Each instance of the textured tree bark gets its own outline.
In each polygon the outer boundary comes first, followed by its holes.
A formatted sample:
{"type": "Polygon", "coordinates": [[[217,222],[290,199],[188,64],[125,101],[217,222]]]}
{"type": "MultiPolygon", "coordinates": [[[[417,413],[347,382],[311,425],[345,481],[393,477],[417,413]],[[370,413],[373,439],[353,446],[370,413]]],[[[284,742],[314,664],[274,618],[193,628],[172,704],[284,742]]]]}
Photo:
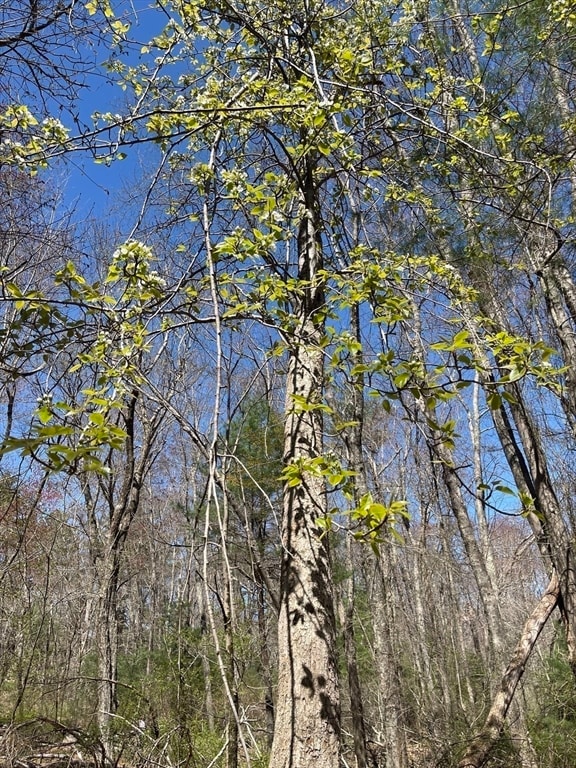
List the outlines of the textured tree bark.
{"type": "Polygon", "coordinates": [[[98,599],[97,624],[98,686],[98,706],[97,721],[103,749],[103,765],[113,760],[114,748],[112,730],[112,719],[118,707],[117,686],[118,617],[117,612],[117,601],[120,552],[111,546],[106,553],[104,562],[101,567],[101,584],[98,599]]]}
{"type": "MultiPolygon", "coordinates": [[[[279,623],[278,630],[279,662],[275,731],[270,764],[274,768],[304,768],[317,765],[334,768],[339,765],[339,698],[334,639],[335,634],[330,567],[326,542],[314,520],[324,514],[324,479],[304,471],[301,484],[285,490],[282,540],[283,546],[279,623]]],[[[287,463],[320,455],[318,412],[309,411],[301,413],[291,413],[287,420],[287,463]]],[[[321,379],[322,351],[299,347],[291,362],[288,393],[311,399],[317,390],[317,384],[321,379]]],[[[288,408],[293,408],[293,401],[289,400],[288,408]]]]}
{"type": "Polygon", "coordinates": [[[391,562],[393,555],[391,545],[382,545],[382,551],[375,574],[373,619],[375,636],[374,641],[377,654],[377,673],[380,681],[381,717],[385,740],[386,765],[396,768],[408,768],[409,764],[406,737],[406,726],[403,708],[402,684],[397,653],[394,646],[395,614],[391,585],[393,577],[391,562]]]}
{"type": "MultiPolygon", "coordinates": [[[[356,768],[366,768],[368,760],[366,728],[363,697],[358,666],[354,625],[355,595],[355,578],[352,557],[351,540],[348,536],[346,543],[346,570],[349,574],[346,587],[346,598],[341,597],[339,605],[340,617],[343,633],[346,660],[354,749],[356,761],[356,768]]],[[[352,377],[352,390],[350,398],[352,406],[351,421],[353,425],[347,431],[344,437],[350,467],[355,473],[355,503],[358,505],[362,496],[368,491],[363,454],[364,402],[364,376],[361,372],[352,377]]],[[[353,357],[354,365],[361,369],[363,361],[359,307],[357,303],[352,309],[350,318],[351,330],[359,346],[353,357]]]]}
{"type": "Polygon", "coordinates": [[[517,686],[524,672],[525,666],[539,636],[545,624],[558,602],[560,592],[558,578],[554,573],[545,593],[524,626],[523,631],[512,658],[502,678],[500,687],[494,699],[481,733],[473,740],[457,768],[481,768],[485,763],[492,748],[500,736],[508,710],[512,701],[517,686]]]}
{"type": "MultiPolygon", "coordinates": [[[[575,334],[576,312],[576,287],[573,275],[561,253],[557,253],[560,244],[556,238],[551,248],[544,248],[544,257],[538,258],[532,263],[540,282],[563,353],[567,366],[565,391],[563,395],[563,403],[574,434],[576,435],[576,367],[572,364],[576,357],[576,338],[575,334]]],[[[576,144],[573,131],[567,129],[572,113],[569,97],[570,87],[557,61],[557,52],[552,49],[549,53],[552,65],[550,71],[555,93],[557,106],[564,126],[562,138],[562,142],[569,146],[573,153],[576,149],[576,144]]],[[[569,171],[571,203],[576,207],[576,169],[572,163],[569,171]]],[[[532,248],[527,251],[532,255],[532,248]]]]}
{"type": "Polygon", "coordinates": [[[304,212],[298,239],[299,277],[302,282],[302,299],[295,298],[294,316],[298,327],[289,340],[291,346],[286,392],[285,451],[284,466],[301,466],[300,483],[284,488],[282,532],[282,553],[278,637],[279,662],[275,730],[270,761],[271,768],[338,768],[340,749],[340,717],[339,690],[335,646],[335,626],[332,581],[327,541],[316,521],[326,514],[325,484],[322,476],[306,467],[307,462],[321,456],[323,447],[322,410],[317,408],[322,396],[324,371],[322,346],[323,321],[319,315],[323,302],[323,293],[318,275],[321,264],[321,252],[315,212],[313,170],[310,163],[304,191],[304,212]]]}
{"type": "Polygon", "coordinates": [[[356,768],[367,768],[368,760],[363,698],[359,674],[354,626],[354,587],[350,549],[350,538],[347,542],[346,568],[351,574],[348,579],[346,605],[341,594],[338,598],[338,613],[343,636],[350,706],[350,715],[352,726],[352,733],[356,763],[356,768]]]}

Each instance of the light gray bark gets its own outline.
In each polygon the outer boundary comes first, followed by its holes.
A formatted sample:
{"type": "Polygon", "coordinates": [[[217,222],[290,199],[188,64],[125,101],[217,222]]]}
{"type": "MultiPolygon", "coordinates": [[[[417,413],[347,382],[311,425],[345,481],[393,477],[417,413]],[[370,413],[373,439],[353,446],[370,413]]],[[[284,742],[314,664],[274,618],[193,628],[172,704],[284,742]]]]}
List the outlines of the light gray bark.
{"type": "Polygon", "coordinates": [[[300,463],[302,468],[299,485],[285,484],[283,503],[281,583],[279,604],[278,641],[279,662],[275,729],[270,762],[271,768],[338,768],[340,756],[340,705],[335,643],[335,624],[332,579],[327,540],[316,520],[326,514],[325,485],[323,477],[305,467],[307,462],[323,455],[322,410],[313,406],[320,403],[323,394],[324,354],[322,347],[323,321],[319,315],[323,302],[323,293],[318,273],[322,263],[314,195],[313,163],[309,160],[303,193],[304,211],[298,239],[299,277],[302,282],[302,296],[294,298],[294,315],[298,329],[289,337],[290,353],[286,392],[285,467],[300,463]],[[307,403],[304,409],[298,403],[307,403]]]}
{"type": "Polygon", "coordinates": [[[392,768],[409,768],[406,735],[406,725],[404,721],[402,687],[397,653],[393,641],[396,623],[394,600],[391,587],[392,581],[392,547],[387,544],[382,546],[382,554],[377,564],[377,571],[375,575],[374,606],[373,610],[374,622],[375,644],[377,655],[377,673],[380,681],[381,715],[385,741],[386,764],[392,768]]]}

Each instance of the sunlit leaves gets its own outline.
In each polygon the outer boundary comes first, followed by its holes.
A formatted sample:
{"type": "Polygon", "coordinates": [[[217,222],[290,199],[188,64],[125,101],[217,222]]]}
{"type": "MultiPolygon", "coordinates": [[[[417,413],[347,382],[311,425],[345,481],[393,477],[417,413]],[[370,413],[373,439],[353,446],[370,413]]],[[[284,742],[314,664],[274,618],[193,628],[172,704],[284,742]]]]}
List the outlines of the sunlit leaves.
{"type": "Polygon", "coordinates": [[[460,331],[450,340],[444,340],[431,344],[431,349],[442,351],[458,352],[461,350],[469,350],[474,348],[474,344],[470,340],[470,332],[465,329],[460,331]]]}
{"type": "Polygon", "coordinates": [[[573,28],[576,24],[576,3],[572,0],[553,0],[548,4],[548,9],[553,20],[557,22],[561,22],[566,25],[566,28],[573,28]]]}
{"type": "MultiPolygon", "coordinates": [[[[455,426],[432,413],[435,407],[453,400],[480,374],[496,380],[486,391],[487,406],[495,411],[507,402],[506,386],[530,375],[537,383],[557,388],[560,372],[546,343],[495,330],[478,311],[478,291],[459,268],[464,258],[480,258],[479,249],[460,245],[474,229],[474,222],[462,221],[462,188],[474,190],[476,212],[488,197],[500,206],[504,195],[526,205],[524,181],[535,171],[517,156],[544,142],[538,133],[517,142],[518,128],[525,125],[522,101],[503,98],[482,68],[460,73],[444,55],[442,36],[422,23],[417,5],[365,7],[321,5],[306,29],[299,22],[300,4],[228,4],[225,19],[216,7],[180,1],[165,5],[166,26],[138,45],[139,63],[123,58],[119,40],[128,30],[108,0],[87,0],[86,10],[103,16],[114,34],[108,74],[119,82],[132,106],[125,115],[111,112],[95,116],[98,131],[115,125],[123,136],[156,142],[193,200],[205,201],[214,221],[207,238],[220,320],[237,329],[246,318],[262,321],[286,340],[274,348],[281,354],[298,331],[293,310],[308,292],[321,291],[325,300],[314,319],[332,319],[321,342],[332,382],[345,377],[380,397],[385,411],[412,398],[425,404],[429,427],[452,446],[455,426]],[[303,210],[302,181],[308,171],[321,199],[320,239],[326,251],[325,267],[311,279],[297,270],[298,232],[303,210]],[[413,338],[416,307],[431,306],[443,325],[426,330],[421,349],[402,347],[397,338],[413,338]],[[359,306],[367,328],[362,342],[352,338],[344,326],[349,312],[359,306]],[[351,237],[352,197],[361,223],[358,237],[351,237]],[[367,353],[376,338],[386,339],[386,351],[367,353]],[[207,149],[217,133],[222,139],[209,163],[207,149]]],[[[94,370],[98,381],[81,414],[94,429],[107,423],[107,397],[115,408],[130,383],[140,385],[138,357],[150,350],[153,308],[167,300],[166,285],[152,267],[151,254],[142,244],[128,243],[119,249],[101,280],[88,279],[70,262],[59,271],[55,283],[97,329],[74,358],[73,371],[94,370]]],[[[41,125],[24,106],[5,110],[2,127],[22,135],[8,146],[12,163],[43,159],[46,143],[65,143],[66,135],[57,123],[41,125]]],[[[508,12],[479,14],[471,21],[479,58],[498,56],[508,12]]],[[[42,324],[56,323],[77,339],[71,312],[61,314],[35,292],[20,295],[12,294],[24,322],[34,313],[42,324]]],[[[320,395],[317,402],[294,399],[291,406],[295,413],[322,410],[328,418],[335,416],[320,395]]],[[[566,0],[550,3],[552,18],[570,23],[572,7],[566,0]]],[[[200,287],[186,285],[178,296],[187,307],[196,302],[200,287]]],[[[51,426],[52,411],[38,410],[39,423],[51,426]]],[[[171,320],[167,315],[157,326],[168,332],[171,320]]],[[[178,213],[176,199],[169,211],[178,213]]]]}
{"type": "Polygon", "coordinates": [[[10,104],[0,112],[0,131],[2,138],[0,145],[0,163],[24,170],[33,175],[42,169],[47,167],[49,155],[55,150],[61,149],[69,137],[67,130],[57,118],[49,117],[39,121],[27,106],[20,104],[10,104]]]}
{"type": "Polygon", "coordinates": [[[486,340],[495,357],[502,372],[498,383],[502,384],[514,382],[528,375],[533,376],[539,384],[558,390],[559,386],[559,376],[564,372],[565,368],[554,366],[550,359],[555,355],[555,351],[542,341],[533,342],[519,336],[514,335],[507,331],[501,331],[494,334],[487,335],[486,340]]]}
{"type": "Polygon", "coordinates": [[[304,413],[314,411],[324,411],[322,412],[332,413],[332,408],[325,403],[319,402],[313,402],[300,395],[293,394],[291,397],[293,402],[293,413],[304,413]]]}
{"type": "Polygon", "coordinates": [[[284,467],[280,479],[285,483],[287,488],[294,488],[306,482],[306,477],[311,476],[325,479],[332,486],[351,496],[352,488],[349,482],[355,475],[354,471],[343,468],[339,460],[333,455],[310,458],[300,457],[284,467]]]}
{"type": "Polygon", "coordinates": [[[68,368],[70,374],[88,374],[93,385],[82,389],[75,399],[55,401],[49,391],[37,407],[31,433],[27,436],[5,440],[3,452],[17,450],[34,456],[56,470],[77,469],[104,471],[100,456],[102,449],[119,449],[127,435],[119,423],[119,415],[126,401],[141,384],[140,359],[148,350],[150,343],[150,315],[156,301],[165,297],[165,282],[152,267],[154,259],[151,250],[140,242],[130,241],[121,245],[113,255],[103,280],[94,282],[86,278],[70,260],[55,275],[56,299],[48,299],[36,292],[23,293],[16,285],[11,290],[17,312],[13,328],[24,327],[31,321],[37,334],[27,356],[50,354],[51,350],[45,339],[52,337],[52,328],[57,330],[55,349],[76,349],[68,368]]]}
{"type": "MultiPolygon", "coordinates": [[[[566,369],[554,366],[551,361],[556,352],[542,341],[531,341],[521,336],[512,334],[508,331],[500,331],[496,333],[482,333],[484,321],[483,317],[477,317],[477,335],[475,339],[468,329],[459,330],[451,339],[444,339],[429,346],[431,350],[452,353],[456,363],[471,371],[496,374],[496,384],[503,385],[515,382],[527,376],[532,376],[538,384],[557,390],[560,383],[560,377],[566,369]],[[487,369],[487,353],[494,362],[494,371],[487,369]]],[[[512,398],[509,394],[491,390],[486,396],[491,409],[499,408],[503,398],[512,398]]]]}
{"type": "Polygon", "coordinates": [[[351,511],[351,519],[359,524],[359,528],[354,535],[356,539],[368,542],[374,550],[378,553],[378,544],[382,543],[389,534],[397,535],[394,528],[395,524],[401,521],[409,522],[408,506],[406,500],[395,500],[387,504],[375,501],[371,493],[366,493],[361,498],[357,507],[351,511]]]}

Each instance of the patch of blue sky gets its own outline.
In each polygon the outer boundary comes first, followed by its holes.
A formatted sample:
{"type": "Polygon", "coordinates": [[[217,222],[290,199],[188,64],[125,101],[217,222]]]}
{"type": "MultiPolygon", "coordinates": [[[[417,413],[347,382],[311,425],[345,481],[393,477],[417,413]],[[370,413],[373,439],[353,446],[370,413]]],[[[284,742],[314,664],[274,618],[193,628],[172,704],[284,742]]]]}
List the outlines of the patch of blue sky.
{"type": "MultiPolygon", "coordinates": [[[[98,128],[102,129],[103,122],[97,115],[110,114],[126,115],[129,108],[128,95],[118,82],[119,76],[109,69],[108,62],[111,57],[110,36],[104,28],[104,37],[96,47],[86,48],[86,55],[95,60],[72,112],[60,116],[72,137],[78,136],[78,151],[66,153],[63,177],[63,202],[77,220],[114,216],[121,228],[130,228],[131,224],[122,213],[122,200],[130,189],[158,164],[160,152],[152,144],[136,143],[115,156],[110,152],[119,138],[117,129],[95,133],[98,128]],[[80,138],[92,135],[94,140],[80,138]]],[[[130,24],[126,39],[113,54],[129,65],[137,66],[143,59],[142,48],[156,35],[161,32],[166,21],[166,16],[155,3],[136,1],[117,11],[118,17],[130,24]]]]}

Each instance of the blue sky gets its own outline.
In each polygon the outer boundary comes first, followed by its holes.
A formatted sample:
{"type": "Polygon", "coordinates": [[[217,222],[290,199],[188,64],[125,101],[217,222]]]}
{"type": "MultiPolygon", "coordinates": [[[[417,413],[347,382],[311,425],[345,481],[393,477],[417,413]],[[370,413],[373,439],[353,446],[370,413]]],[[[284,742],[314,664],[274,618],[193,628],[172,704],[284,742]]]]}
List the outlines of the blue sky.
{"type": "MultiPolygon", "coordinates": [[[[88,216],[114,215],[114,209],[118,210],[118,196],[122,197],[122,190],[133,186],[134,180],[150,169],[158,158],[157,150],[149,145],[130,148],[126,153],[126,159],[114,161],[108,165],[96,163],[87,153],[80,152],[67,156],[60,176],[62,180],[65,207],[74,209],[76,218],[81,221],[88,216]]],[[[95,58],[97,69],[87,80],[87,85],[80,92],[78,101],[75,106],[81,124],[92,126],[92,115],[96,112],[124,112],[126,103],[126,93],[108,78],[104,65],[110,53],[106,46],[102,45],[96,50],[87,50],[87,55],[95,58]]],[[[137,43],[126,47],[126,61],[137,63],[140,48],[162,29],[166,17],[153,3],[134,0],[126,9],[125,16],[132,22],[128,37],[137,43]]],[[[77,128],[73,125],[70,117],[62,117],[63,121],[73,135],[77,133],[77,128]]]]}

